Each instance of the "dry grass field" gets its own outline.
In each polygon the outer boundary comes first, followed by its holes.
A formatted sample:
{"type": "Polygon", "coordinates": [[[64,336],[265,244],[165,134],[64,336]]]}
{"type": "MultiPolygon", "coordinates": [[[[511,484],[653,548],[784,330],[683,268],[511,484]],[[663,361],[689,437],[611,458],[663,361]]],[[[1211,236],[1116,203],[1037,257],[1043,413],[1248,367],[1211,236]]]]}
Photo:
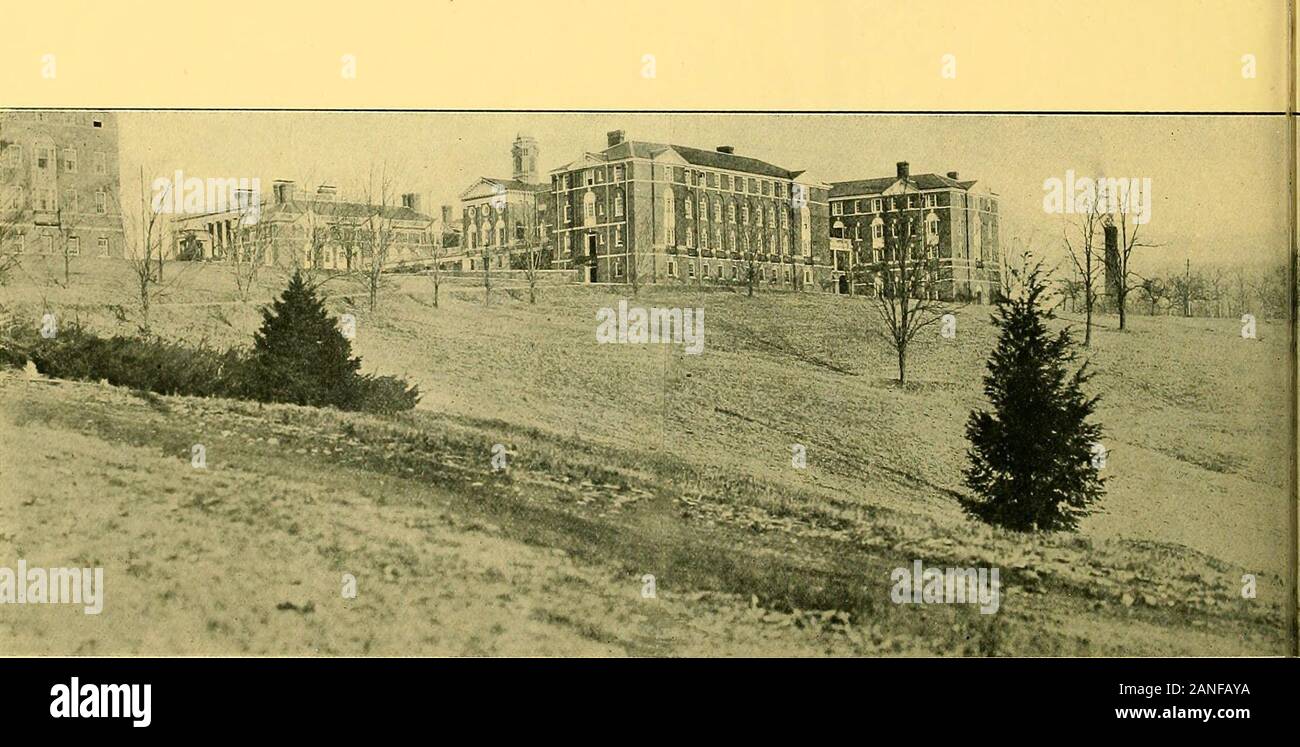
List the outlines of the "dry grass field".
{"type": "MultiPolygon", "coordinates": [[[[548,288],[533,306],[520,289],[497,289],[488,305],[471,281],[446,285],[436,309],[425,277],[398,276],[370,313],[358,288],[328,282],[331,309],[358,317],[354,347],[369,372],[408,376],[425,394],[417,411],[390,418],[220,400],[144,395],[97,384],[31,380],[18,371],[0,377],[0,555],[53,565],[96,564],[106,568],[106,610],[93,617],[67,607],[0,607],[0,640],[11,653],[274,654],[986,655],[1281,654],[1286,645],[1282,606],[1288,524],[1287,334],[1284,323],[1261,321],[1258,340],[1242,340],[1237,321],[1135,316],[1126,333],[1102,316],[1090,352],[1108,450],[1106,497],[1075,535],[1022,536],[979,525],[958,510],[967,414],[982,404],[981,375],[995,337],[987,306],[960,309],[955,339],[930,335],[912,352],[907,388],[892,382],[894,361],[867,300],[827,296],[685,288],[643,289],[633,305],[704,308],[705,352],[692,356],[673,345],[598,345],[594,334],[597,309],[631,296],[622,288],[548,288]],[[894,605],[889,572],[918,558],[930,565],[992,565],[1002,568],[1003,604],[994,616],[967,606],[894,605]],[[1241,598],[1244,573],[1258,575],[1259,597],[1241,598]],[[495,443],[509,451],[508,470],[490,468],[495,443]],[[208,469],[190,467],[190,448],[205,444],[208,469]],[[356,599],[339,594],[344,572],[357,577],[356,599]],[[791,466],[791,445],[806,447],[807,469],[791,466]],[[642,597],[645,574],[655,576],[656,597],[642,597]]],[[[112,261],[80,260],[69,288],[58,288],[35,266],[0,291],[0,306],[37,324],[46,309],[104,332],[130,333],[136,322],[125,268],[112,261]]],[[[258,322],[257,303],[239,303],[221,267],[173,263],[174,289],[150,318],[159,335],[219,345],[247,344],[258,322]]],[[[267,277],[262,301],[281,279],[267,277]]]]}

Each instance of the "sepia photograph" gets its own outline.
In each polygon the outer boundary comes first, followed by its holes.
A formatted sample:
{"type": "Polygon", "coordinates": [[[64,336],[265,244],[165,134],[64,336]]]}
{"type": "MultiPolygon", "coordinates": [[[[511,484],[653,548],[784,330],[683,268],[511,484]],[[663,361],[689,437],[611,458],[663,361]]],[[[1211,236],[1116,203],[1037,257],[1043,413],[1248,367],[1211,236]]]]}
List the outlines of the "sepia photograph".
{"type": "Polygon", "coordinates": [[[1292,122],[1287,117],[1198,114],[887,114],[18,108],[0,112],[0,645],[7,656],[170,657],[1281,657],[1295,652],[1295,574],[1292,122]]]}

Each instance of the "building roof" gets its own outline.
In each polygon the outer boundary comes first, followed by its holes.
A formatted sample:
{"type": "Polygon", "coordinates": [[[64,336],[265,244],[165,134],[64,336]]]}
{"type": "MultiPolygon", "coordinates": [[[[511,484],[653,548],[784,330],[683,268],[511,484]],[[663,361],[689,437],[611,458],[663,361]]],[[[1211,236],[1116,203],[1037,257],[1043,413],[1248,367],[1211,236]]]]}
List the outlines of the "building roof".
{"type": "MultiPolygon", "coordinates": [[[[901,180],[896,176],[884,177],[831,183],[830,198],[834,198],[880,194],[901,180]]],[[[976,184],[975,180],[961,182],[939,174],[928,173],[911,175],[908,180],[908,187],[920,190],[933,190],[946,188],[968,190],[976,184]]]]}
{"type": "Polygon", "coordinates": [[[529,192],[533,193],[546,191],[550,190],[550,185],[524,182],[519,180],[487,177],[480,177],[473,183],[461,192],[459,197],[463,201],[468,200],[488,198],[509,192],[529,192]],[[481,191],[482,185],[491,185],[489,190],[481,191]],[[475,194],[475,190],[480,190],[481,194],[475,194]]]}
{"type": "Polygon", "coordinates": [[[483,181],[502,185],[507,191],[529,191],[533,192],[550,190],[550,186],[547,184],[529,183],[513,179],[506,179],[486,177],[482,177],[483,181]]]}
{"type": "MultiPolygon", "coordinates": [[[[304,212],[309,205],[314,212],[333,217],[366,217],[374,207],[364,203],[324,200],[295,199],[287,203],[272,203],[269,207],[275,210],[281,210],[285,212],[304,212]]],[[[402,205],[390,205],[381,207],[380,216],[393,220],[418,221],[432,221],[432,217],[402,205]]],[[[264,204],[264,209],[268,206],[264,204]]]]}
{"type": "Polygon", "coordinates": [[[618,160],[629,157],[644,158],[651,158],[667,150],[672,150],[693,166],[741,172],[767,177],[786,179],[793,179],[803,173],[802,171],[791,171],[764,161],[750,157],[678,145],[628,140],[605,149],[601,154],[606,160],[618,160]]]}
{"type": "MultiPolygon", "coordinates": [[[[349,218],[359,218],[368,216],[372,207],[363,203],[327,200],[296,198],[288,203],[281,203],[264,200],[260,207],[263,214],[270,215],[277,213],[305,213],[309,207],[319,214],[330,217],[349,218]]],[[[380,215],[386,219],[419,222],[432,222],[432,217],[402,205],[390,205],[382,208],[380,215]]],[[[181,222],[217,215],[223,215],[238,212],[237,207],[225,211],[205,213],[187,214],[179,216],[181,222]]]]}

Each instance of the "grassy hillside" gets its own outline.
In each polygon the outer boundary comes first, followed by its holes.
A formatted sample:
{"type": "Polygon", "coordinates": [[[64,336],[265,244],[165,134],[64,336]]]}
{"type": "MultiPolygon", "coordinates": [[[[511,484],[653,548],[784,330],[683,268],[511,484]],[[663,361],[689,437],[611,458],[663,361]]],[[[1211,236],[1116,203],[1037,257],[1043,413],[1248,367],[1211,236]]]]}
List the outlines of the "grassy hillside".
{"type": "MultiPolygon", "coordinates": [[[[393,419],[212,400],[142,397],[98,385],[2,380],[5,491],[0,501],[0,552],[33,562],[78,556],[103,561],[108,579],[108,606],[98,620],[64,609],[0,609],[0,627],[24,652],[505,653],[666,653],[1265,654],[1285,651],[1281,580],[1287,537],[1286,329],[1262,323],[1259,341],[1243,341],[1235,321],[1136,317],[1128,333],[1104,317],[1091,355],[1110,455],[1108,495],[1077,536],[1023,537],[978,526],[957,511],[966,414],[981,403],[980,376],[993,339],[986,308],[964,308],[955,340],[931,336],[914,351],[908,388],[891,383],[893,360],[866,301],[834,297],[663,289],[644,290],[636,304],[705,308],[705,353],[693,357],[670,345],[596,345],[595,313],[627,295],[622,289],[548,288],[534,307],[520,291],[498,291],[485,309],[480,288],[452,284],[434,310],[427,278],[398,278],[375,314],[349,305],[365,296],[339,282],[327,285],[333,309],[358,315],[356,347],[370,372],[402,374],[420,383],[426,397],[418,411],[393,419]],[[888,572],[917,558],[929,564],[996,564],[1003,572],[1002,610],[986,617],[969,607],[893,605],[888,572]],[[488,461],[497,442],[512,452],[510,470],[494,474],[488,461]],[[207,445],[209,469],[193,471],[187,458],[193,442],[207,445]],[[1241,575],[1259,573],[1259,599],[1241,600],[1241,575]],[[357,575],[358,599],[340,598],[339,576],[357,575]],[[807,447],[808,469],[791,467],[791,444],[807,447]],[[658,598],[641,598],[643,574],[656,576],[658,598]],[[17,624],[17,614],[44,616],[39,633],[17,624]]],[[[106,331],[131,329],[131,301],[120,266],[85,259],[71,289],[53,288],[35,271],[0,293],[5,309],[38,319],[43,306],[106,331]]],[[[189,267],[152,322],[162,335],[244,344],[257,324],[256,305],[239,304],[219,267],[189,267]]]]}

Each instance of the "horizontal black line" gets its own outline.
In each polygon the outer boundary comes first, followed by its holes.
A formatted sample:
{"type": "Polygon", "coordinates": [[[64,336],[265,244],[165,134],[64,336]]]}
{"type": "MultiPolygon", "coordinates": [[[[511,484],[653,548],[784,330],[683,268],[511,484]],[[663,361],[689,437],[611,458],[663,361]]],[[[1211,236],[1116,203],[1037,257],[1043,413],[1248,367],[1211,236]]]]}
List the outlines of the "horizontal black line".
{"type": "Polygon", "coordinates": [[[745,115],[923,115],[946,116],[997,115],[1018,116],[1206,116],[1239,117],[1290,116],[1290,111],[1158,110],[1131,110],[1109,111],[1087,110],[847,110],[787,109],[548,109],[526,108],[351,108],[295,107],[47,107],[0,107],[10,111],[43,111],[230,112],[407,113],[473,113],[496,114],[525,113],[550,114],[656,114],[679,115],[718,114],[745,115]]]}

